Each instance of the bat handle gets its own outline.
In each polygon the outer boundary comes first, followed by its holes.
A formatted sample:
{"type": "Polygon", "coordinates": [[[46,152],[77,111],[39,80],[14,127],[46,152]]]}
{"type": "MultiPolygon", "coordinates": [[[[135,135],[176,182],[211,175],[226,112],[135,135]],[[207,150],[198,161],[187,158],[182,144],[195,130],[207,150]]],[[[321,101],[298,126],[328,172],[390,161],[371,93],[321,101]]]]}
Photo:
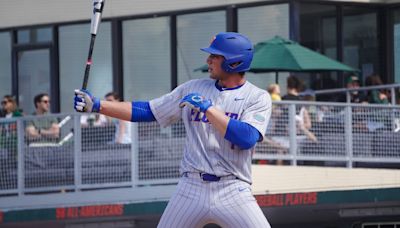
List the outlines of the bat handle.
{"type": "Polygon", "coordinates": [[[82,90],[86,90],[87,88],[88,81],[90,68],[90,64],[88,63],[86,63],[86,65],[84,77],[82,86],[82,90]]]}
{"type": "Polygon", "coordinates": [[[87,88],[88,81],[89,77],[90,68],[92,63],[92,56],[94,44],[96,36],[95,34],[91,34],[91,38],[89,51],[88,56],[86,63],[86,66],[84,76],[82,87],[83,90],[86,90],[87,88]]]}

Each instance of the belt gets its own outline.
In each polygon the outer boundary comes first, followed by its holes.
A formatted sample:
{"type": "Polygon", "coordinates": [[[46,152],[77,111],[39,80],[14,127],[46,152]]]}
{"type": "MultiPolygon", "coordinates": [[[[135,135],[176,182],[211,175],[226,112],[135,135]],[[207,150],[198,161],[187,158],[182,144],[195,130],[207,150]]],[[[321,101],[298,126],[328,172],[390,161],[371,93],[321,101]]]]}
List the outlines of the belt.
{"type": "Polygon", "coordinates": [[[204,181],[213,182],[217,182],[221,180],[228,180],[239,179],[235,176],[233,175],[221,176],[217,176],[212,174],[204,173],[190,172],[187,172],[183,173],[183,176],[188,177],[193,177],[197,178],[198,177],[204,181]]]}

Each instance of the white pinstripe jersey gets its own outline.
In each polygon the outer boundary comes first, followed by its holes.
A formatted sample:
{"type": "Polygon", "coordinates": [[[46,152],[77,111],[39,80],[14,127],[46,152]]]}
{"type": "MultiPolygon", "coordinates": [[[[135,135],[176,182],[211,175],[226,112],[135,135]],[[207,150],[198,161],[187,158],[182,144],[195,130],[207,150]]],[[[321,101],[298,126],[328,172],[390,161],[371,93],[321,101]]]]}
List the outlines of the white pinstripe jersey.
{"type": "Polygon", "coordinates": [[[179,86],[169,93],[159,98],[150,101],[150,107],[158,123],[163,127],[167,126],[182,119],[184,123],[187,135],[184,150],[183,158],[181,163],[180,172],[201,172],[213,174],[219,176],[233,175],[246,182],[251,183],[251,161],[254,148],[243,150],[233,144],[224,138],[208,121],[205,114],[194,111],[186,106],[182,109],[178,108],[181,100],[185,95],[196,92],[211,100],[214,106],[220,110],[224,111],[228,117],[248,123],[257,129],[264,136],[271,112],[271,100],[269,94],[265,91],[255,86],[248,81],[240,87],[232,89],[224,89],[217,86],[216,80],[210,79],[195,79],[187,82],[179,86]]]}

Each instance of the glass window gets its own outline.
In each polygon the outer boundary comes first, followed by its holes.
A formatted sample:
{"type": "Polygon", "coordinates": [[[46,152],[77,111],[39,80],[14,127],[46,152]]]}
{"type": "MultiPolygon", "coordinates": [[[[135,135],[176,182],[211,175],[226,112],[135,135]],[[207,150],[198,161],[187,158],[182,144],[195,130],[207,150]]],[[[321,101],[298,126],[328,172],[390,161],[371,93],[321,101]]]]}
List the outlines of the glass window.
{"type": "Polygon", "coordinates": [[[300,6],[300,36],[301,44],[313,50],[321,53],[334,59],[337,59],[337,38],[336,40],[337,35],[336,26],[337,26],[336,13],[336,6],[330,5],[308,4],[303,4],[303,2],[300,6]]]}
{"type": "Polygon", "coordinates": [[[36,30],[36,42],[48,42],[52,41],[52,28],[41,28],[36,30]]]}
{"type": "Polygon", "coordinates": [[[393,33],[394,37],[394,65],[395,79],[395,83],[400,83],[400,10],[396,10],[394,13],[394,29],[393,27],[394,35],[393,33]]]}
{"type": "MultiPolygon", "coordinates": [[[[60,82],[60,106],[62,112],[73,112],[73,90],[82,87],[82,85],[86,61],[90,42],[90,24],[81,24],[77,25],[60,26],[59,30],[59,60],[60,82]]],[[[112,91],[112,63],[111,40],[111,24],[108,22],[102,22],[100,25],[99,30],[94,47],[92,59],[93,59],[93,63],[91,67],[89,80],[88,83],[88,88],[96,97],[102,97],[108,92],[112,91]]]]}
{"type": "MultiPolygon", "coordinates": [[[[238,31],[249,37],[254,45],[259,42],[268,40],[276,36],[280,36],[284,38],[289,38],[289,4],[278,4],[276,5],[270,5],[245,8],[238,8],[238,31]]],[[[270,84],[275,82],[276,73],[257,73],[257,74],[248,72],[246,78],[251,82],[264,90],[270,84]]],[[[279,73],[278,81],[281,86],[281,90],[285,91],[285,88],[287,73],[279,73]]]]}
{"type": "Polygon", "coordinates": [[[39,42],[51,42],[52,40],[52,28],[48,27],[43,28],[29,29],[19,30],[17,33],[17,40],[18,44],[36,43],[39,42]]]}
{"type": "Polygon", "coordinates": [[[30,30],[19,30],[17,33],[17,41],[19,44],[23,44],[31,42],[30,41],[30,30]]]}
{"type": "Polygon", "coordinates": [[[124,100],[149,100],[160,96],[170,91],[171,87],[170,60],[170,26],[168,17],[159,17],[161,18],[142,19],[123,21],[123,64],[124,86],[124,100]]]}
{"type": "MultiPolygon", "coordinates": [[[[336,6],[332,5],[310,4],[301,3],[299,11],[300,19],[300,44],[333,59],[337,59],[337,15],[336,6]]],[[[334,88],[339,87],[341,83],[336,72],[328,72],[324,73],[308,73],[298,74],[303,80],[307,86],[315,90],[334,88]]],[[[328,96],[319,96],[319,100],[329,100],[333,97],[330,95],[328,96]]]]}
{"type": "Polygon", "coordinates": [[[361,70],[362,74],[361,77],[362,82],[365,82],[365,78],[370,75],[375,73],[380,74],[379,53],[379,45],[377,23],[377,14],[374,10],[370,9],[355,7],[344,7],[343,28],[343,43],[344,41],[343,59],[344,63],[361,70]]]}
{"type": "Polygon", "coordinates": [[[0,95],[1,97],[7,94],[11,93],[12,84],[11,80],[12,76],[11,67],[12,69],[11,58],[11,33],[9,32],[2,32],[0,35],[0,82],[1,80],[0,87],[0,91],[1,91],[0,95]]]}
{"type": "Polygon", "coordinates": [[[209,46],[211,40],[217,33],[226,31],[226,16],[225,11],[216,11],[214,12],[200,13],[177,16],[177,42],[178,64],[178,85],[192,79],[209,77],[207,73],[203,73],[199,71],[194,72],[194,69],[198,68],[206,64],[207,53],[201,51],[200,48],[209,46]]]}
{"type": "Polygon", "coordinates": [[[50,94],[50,53],[49,49],[40,49],[38,50],[22,51],[18,53],[18,65],[19,97],[19,104],[26,115],[32,114],[35,110],[33,99],[37,94],[42,93],[46,93],[50,94]]]}

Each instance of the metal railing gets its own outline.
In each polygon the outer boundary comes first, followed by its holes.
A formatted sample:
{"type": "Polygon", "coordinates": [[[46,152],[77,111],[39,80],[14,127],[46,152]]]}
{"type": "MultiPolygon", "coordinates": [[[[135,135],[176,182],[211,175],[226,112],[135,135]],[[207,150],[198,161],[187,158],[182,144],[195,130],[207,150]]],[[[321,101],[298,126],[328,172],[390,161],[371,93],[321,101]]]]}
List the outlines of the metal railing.
{"type": "Polygon", "coordinates": [[[355,91],[363,92],[367,91],[368,92],[376,90],[385,90],[390,91],[390,97],[388,97],[389,103],[395,106],[398,102],[398,97],[399,91],[395,90],[400,88],[400,84],[384,84],[386,85],[370,86],[365,86],[358,88],[342,88],[334,89],[318,90],[314,92],[316,96],[320,95],[335,94],[345,94],[346,96],[346,102],[349,103],[351,102],[351,93],[355,91]]]}
{"type": "Polygon", "coordinates": [[[400,111],[399,106],[383,105],[331,103],[313,102],[278,102],[273,105],[272,115],[265,139],[256,148],[255,159],[265,159],[280,164],[305,165],[375,167],[400,168],[400,111]]]}
{"type": "MultiPolygon", "coordinates": [[[[179,166],[185,141],[185,130],[181,122],[166,128],[160,128],[156,122],[148,123],[128,123],[131,130],[132,143],[123,144],[115,143],[115,138],[118,131],[118,121],[114,120],[97,123],[98,116],[88,121],[78,114],[58,114],[39,117],[30,116],[13,119],[0,119],[0,197],[15,196],[50,192],[76,192],[94,189],[127,188],[163,184],[176,184],[179,176],[179,166]],[[48,127],[55,123],[59,130],[53,135],[41,133],[41,137],[28,132],[28,128],[48,127]]],[[[335,166],[358,167],[400,167],[400,106],[388,105],[366,105],[339,103],[301,102],[278,102],[273,104],[272,116],[264,140],[256,146],[254,161],[263,160],[275,164],[335,166]]]]}

